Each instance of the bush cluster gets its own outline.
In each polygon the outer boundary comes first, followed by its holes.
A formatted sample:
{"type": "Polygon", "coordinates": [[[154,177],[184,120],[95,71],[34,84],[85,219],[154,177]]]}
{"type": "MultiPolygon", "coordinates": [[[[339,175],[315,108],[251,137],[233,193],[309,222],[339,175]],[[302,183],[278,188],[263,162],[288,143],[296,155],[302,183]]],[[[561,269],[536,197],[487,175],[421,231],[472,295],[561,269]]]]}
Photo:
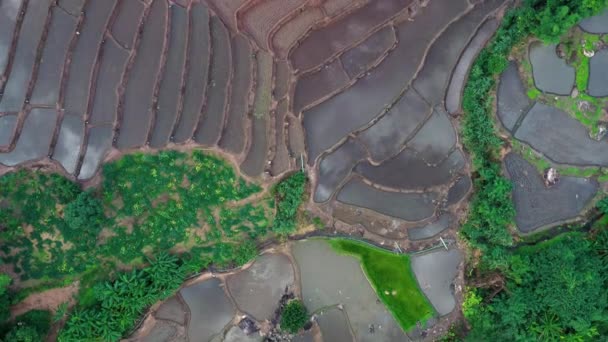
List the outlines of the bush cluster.
{"type": "MultiPolygon", "coordinates": [[[[256,241],[270,232],[274,202],[249,200],[252,194],[259,192],[261,188],[238,177],[225,161],[198,151],[187,153],[165,151],[157,154],[134,154],[104,165],[102,186],[92,191],[82,191],[77,184],[57,174],[24,170],[0,176],[0,202],[4,203],[0,215],[0,237],[1,261],[12,264],[23,280],[39,279],[41,286],[26,289],[9,298],[4,290],[3,281],[6,277],[0,277],[0,318],[8,317],[9,302],[21,299],[33,291],[69,284],[77,278],[81,280],[80,305],[69,319],[61,340],[74,341],[97,335],[106,340],[116,340],[129,329],[146,307],[172,293],[182,281],[185,274],[195,273],[212,264],[222,267],[233,267],[247,263],[258,254],[256,241]],[[159,254],[164,256],[156,258],[150,267],[121,275],[113,281],[92,287],[96,283],[112,277],[116,261],[132,267],[146,265],[146,256],[159,254]],[[186,248],[179,261],[162,254],[180,244],[186,248]]],[[[28,327],[12,333],[25,336],[33,332],[28,327]]]]}
{"type": "Polygon", "coordinates": [[[50,329],[51,325],[51,312],[44,310],[32,310],[15,318],[15,320],[9,324],[3,325],[0,329],[0,340],[7,342],[36,342],[43,341],[50,329]]]}
{"type": "Polygon", "coordinates": [[[480,300],[490,292],[484,289],[473,290],[466,296],[463,311],[472,328],[467,339],[472,341],[486,340],[491,341],[579,341],[604,340],[608,331],[608,293],[604,290],[608,284],[608,260],[605,255],[608,248],[608,231],[604,230],[594,240],[590,240],[580,233],[566,234],[534,246],[519,248],[509,256],[509,269],[505,271],[508,291],[502,292],[485,304],[480,300]]]}
{"type": "Polygon", "coordinates": [[[279,234],[288,234],[293,233],[296,229],[296,217],[297,211],[303,200],[303,196],[306,188],[306,184],[307,180],[304,172],[299,171],[278,183],[275,187],[274,192],[276,204],[276,213],[273,226],[273,231],[279,234]]]}
{"type": "Polygon", "coordinates": [[[105,341],[114,341],[119,339],[132,328],[146,308],[158,301],[167,298],[177,290],[183,281],[186,274],[189,270],[186,264],[175,257],[167,254],[160,254],[153,260],[148,260],[150,265],[142,269],[135,269],[128,273],[122,273],[113,281],[108,281],[98,284],[94,291],[95,298],[93,303],[89,303],[88,307],[78,307],[70,314],[65,326],[58,337],[58,341],[81,341],[88,340],[92,337],[105,341]]]}
{"type": "Polygon", "coordinates": [[[303,303],[299,300],[291,300],[284,308],[281,314],[280,327],[281,329],[290,333],[296,333],[304,327],[308,321],[309,317],[307,310],[303,303]]]}
{"type": "Polygon", "coordinates": [[[205,255],[208,260],[223,267],[244,263],[257,253],[254,242],[269,233],[273,208],[267,201],[247,202],[247,198],[261,190],[257,184],[249,183],[238,177],[225,161],[198,151],[187,154],[173,151],[165,151],[157,154],[132,154],[105,165],[103,172],[103,186],[92,191],[82,191],[78,185],[59,175],[23,170],[0,177],[0,201],[6,204],[0,212],[0,246],[3,262],[13,264],[23,280],[44,278],[46,286],[59,286],[85,272],[101,268],[102,263],[119,261],[125,264],[142,264],[143,256],[169,250],[179,243],[197,247],[195,251],[205,255]],[[244,200],[245,204],[232,204],[244,200]],[[104,228],[106,234],[99,236],[104,228]]]}

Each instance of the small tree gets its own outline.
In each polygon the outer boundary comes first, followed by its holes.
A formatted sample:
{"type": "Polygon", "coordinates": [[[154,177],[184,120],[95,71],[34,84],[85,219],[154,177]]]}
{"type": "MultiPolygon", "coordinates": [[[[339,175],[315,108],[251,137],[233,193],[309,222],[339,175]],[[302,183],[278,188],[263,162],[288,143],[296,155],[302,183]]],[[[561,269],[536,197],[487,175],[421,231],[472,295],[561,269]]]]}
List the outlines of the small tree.
{"type": "Polygon", "coordinates": [[[272,230],[277,233],[286,235],[292,233],[296,230],[296,216],[298,208],[302,202],[307,180],[304,172],[299,171],[278,183],[274,189],[276,204],[276,213],[272,230]]]}
{"type": "Polygon", "coordinates": [[[42,340],[41,336],[34,327],[26,325],[15,325],[7,334],[4,338],[4,341],[9,342],[37,342],[42,340]]]}
{"type": "Polygon", "coordinates": [[[64,220],[69,231],[61,232],[72,240],[88,243],[94,242],[105,218],[102,203],[89,192],[82,192],[77,196],[75,200],[67,204],[64,210],[64,220]]]}
{"type": "Polygon", "coordinates": [[[296,333],[305,326],[309,318],[307,310],[303,304],[300,300],[291,300],[285,307],[281,315],[281,319],[280,323],[281,329],[290,333],[296,333]]]}

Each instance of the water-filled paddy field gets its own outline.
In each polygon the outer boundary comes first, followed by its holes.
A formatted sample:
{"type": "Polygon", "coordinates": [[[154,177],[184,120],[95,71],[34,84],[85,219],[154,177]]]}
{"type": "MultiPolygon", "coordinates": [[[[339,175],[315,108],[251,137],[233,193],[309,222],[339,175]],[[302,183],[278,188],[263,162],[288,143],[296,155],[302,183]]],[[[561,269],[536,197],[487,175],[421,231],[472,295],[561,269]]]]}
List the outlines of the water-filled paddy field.
{"type": "Polygon", "coordinates": [[[180,331],[187,336],[202,336],[201,340],[232,341],[238,336],[244,340],[258,341],[262,339],[259,332],[243,330],[243,317],[251,319],[262,332],[267,333],[268,323],[274,320],[282,295],[292,294],[300,298],[312,316],[313,325],[295,336],[294,340],[307,339],[310,335],[325,341],[390,341],[405,340],[417,335],[417,326],[424,327],[431,318],[448,314],[455,308],[455,301],[451,286],[462,258],[457,250],[446,251],[438,250],[412,256],[398,253],[353,240],[316,238],[288,243],[288,247],[269,250],[243,269],[225,273],[205,274],[185,284],[177,294],[155,308],[147,320],[133,338],[142,338],[160,330],[175,333],[180,331]]]}

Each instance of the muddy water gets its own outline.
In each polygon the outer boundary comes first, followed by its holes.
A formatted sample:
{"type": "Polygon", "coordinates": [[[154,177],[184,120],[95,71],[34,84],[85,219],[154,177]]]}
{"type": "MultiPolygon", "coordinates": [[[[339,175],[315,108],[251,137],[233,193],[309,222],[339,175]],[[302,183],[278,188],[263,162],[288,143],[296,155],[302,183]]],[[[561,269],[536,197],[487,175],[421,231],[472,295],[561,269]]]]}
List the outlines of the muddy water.
{"type": "Polygon", "coordinates": [[[317,321],[320,327],[324,341],[331,342],[346,342],[353,341],[353,338],[350,332],[347,318],[341,310],[337,308],[333,308],[323,312],[317,317],[317,321]]]}
{"type": "Polygon", "coordinates": [[[587,129],[577,120],[562,110],[542,104],[536,103],[525,117],[514,135],[517,139],[527,143],[534,149],[542,153],[550,159],[558,163],[591,166],[589,165],[608,166],[608,153],[606,153],[606,137],[601,141],[594,140],[589,137],[587,129]]]}
{"type": "Polygon", "coordinates": [[[188,335],[191,341],[207,341],[213,336],[221,332],[224,328],[232,319],[236,311],[221,286],[221,281],[217,279],[210,279],[185,288],[179,292],[190,310],[190,321],[188,327],[188,335]]]}
{"type": "Polygon", "coordinates": [[[321,160],[319,168],[319,181],[315,190],[314,197],[315,202],[320,203],[329,200],[338,187],[358,161],[365,156],[365,152],[364,148],[354,140],[350,139],[336,150],[326,156],[321,160]]]}
{"type": "Polygon", "coordinates": [[[579,25],[583,30],[588,32],[597,34],[602,33],[608,33],[608,8],[599,15],[588,18],[582,21],[579,25]]]}
{"type": "Polygon", "coordinates": [[[409,221],[419,221],[431,217],[435,211],[435,207],[433,201],[437,199],[437,193],[433,192],[423,193],[406,193],[382,191],[368,185],[361,180],[355,178],[347,183],[338,194],[337,198],[340,202],[370,209],[383,214],[403,219],[409,221]]]}
{"type": "Polygon", "coordinates": [[[459,111],[460,105],[461,97],[467,78],[469,69],[478,54],[496,30],[500,22],[494,19],[489,19],[479,29],[462,54],[454,71],[451,78],[446,97],[446,108],[450,114],[454,114],[459,111]]]}
{"type": "Polygon", "coordinates": [[[442,215],[435,221],[423,226],[411,228],[407,230],[408,235],[411,240],[421,240],[430,238],[440,233],[449,227],[454,221],[454,218],[451,214],[447,213],[442,215]]]}
{"type": "Polygon", "coordinates": [[[518,65],[512,61],[500,77],[500,82],[498,88],[498,106],[497,113],[500,120],[504,127],[510,131],[514,128],[521,115],[529,108],[531,103],[526,93],[526,91],[518,72],[518,65]]]}
{"type": "Polygon", "coordinates": [[[173,321],[182,325],[186,323],[186,309],[179,300],[177,296],[173,296],[164,302],[155,313],[155,316],[157,319],[161,319],[173,321]]]}
{"type": "Polygon", "coordinates": [[[0,163],[10,166],[13,166],[23,162],[40,159],[47,156],[56,120],[57,114],[56,110],[52,109],[32,109],[27,115],[24,122],[20,138],[17,142],[14,149],[8,153],[0,153],[0,163]]]}
{"type": "Polygon", "coordinates": [[[253,265],[246,270],[229,277],[227,281],[228,288],[238,307],[242,310],[252,315],[258,320],[262,321],[266,319],[271,319],[274,313],[276,306],[284,292],[286,287],[294,283],[294,270],[289,260],[286,256],[279,254],[265,254],[257,259],[253,265]]]}
{"type": "Polygon", "coordinates": [[[353,257],[338,255],[331,248],[327,242],[319,240],[309,240],[298,242],[294,244],[292,251],[300,271],[303,301],[311,312],[330,305],[342,304],[348,317],[357,341],[403,341],[407,338],[393,318],[379,300],[363,273],[358,261],[353,257]],[[370,324],[374,325],[375,333],[370,333],[370,324]]]}
{"type": "Polygon", "coordinates": [[[454,309],[456,302],[451,287],[452,282],[457,274],[458,267],[463,257],[461,252],[457,250],[441,250],[434,252],[412,256],[412,268],[417,278],[419,285],[436,310],[441,315],[445,315],[449,313],[454,309]]]}
{"type": "Polygon", "coordinates": [[[143,342],[161,342],[172,341],[176,342],[187,341],[181,337],[178,332],[179,328],[176,324],[167,321],[163,321],[156,324],[149,334],[142,339],[143,342]]]}
{"type": "Polygon", "coordinates": [[[608,96],[608,49],[603,49],[595,54],[590,61],[589,86],[589,94],[596,97],[603,97],[608,96]]]}
{"type": "Polygon", "coordinates": [[[539,42],[535,42],[530,47],[530,59],[533,69],[534,82],[537,88],[545,92],[561,95],[569,95],[573,87],[575,79],[575,71],[573,67],[568,65],[565,61],[557,56],[555,44],[545,45],[539,42]]]}
{"type": "Polygon", "coordinates": [[[17,115],[5,115],[0,117],[0,146],[7,145],[11,143],[13,137],[13,133],[17,124],[17,115]]]}
{"type": "Polygon", "coordinates": [[[511,153],[504,158],[505,167],[513,184],[513,200],[516,212],[515,222],[519,230],[526,233],[541,227],[572,219],[576,217],[596,194],[599,184],[593,179],[588,179],[564,176],[560,178],[557,184],[549,188],[545,186],[542,175],[538,173],[534,166],[518,155],[511,153]]]}
{"type": "Polygon", "coordinates": [[[75,171],[77,164],[81,145],[83,140],[85,128],[85,124],[80,116],[65,115],[62,120],[58,138],[53,153],[52,158],[57,161],[65,168],[67,172],[72,173],[75,171]]]}
{"type": "Polygon", "coordinates": [[[249,336],[244,333],[238,326],[233,326],[235,327],[230,328],[224,337],[222,342],[257,342],[262,341],[262,337],[257,334],[253,334],[249,336]]]}

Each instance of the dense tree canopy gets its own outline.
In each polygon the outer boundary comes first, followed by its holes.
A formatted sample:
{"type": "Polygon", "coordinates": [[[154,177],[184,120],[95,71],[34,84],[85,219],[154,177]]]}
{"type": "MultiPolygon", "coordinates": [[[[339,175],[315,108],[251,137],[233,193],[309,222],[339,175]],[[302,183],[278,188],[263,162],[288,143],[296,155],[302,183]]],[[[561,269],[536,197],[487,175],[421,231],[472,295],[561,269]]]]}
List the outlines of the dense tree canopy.
{"type": "Polygon", "coordinates": [[[608,277],[608,264],[599,252],[606,247],[608,233],[604,230],[592,242],[581,233],[570,233],[535,246],[519,248],[510,258],[510,267],[507,273],[508,278],[507,289],[484,306],[474,297],[483,293],[479,290],[468,300],[478,303],[470,308],[466,307],[465,313],[473,328],[468,337],[470,341],[483,340],[537,341],[551,341],[560,339],[573,340],[587,340],[599,335],[598,327],[608,323],[608,293],[606,289],[608,277]]]}

